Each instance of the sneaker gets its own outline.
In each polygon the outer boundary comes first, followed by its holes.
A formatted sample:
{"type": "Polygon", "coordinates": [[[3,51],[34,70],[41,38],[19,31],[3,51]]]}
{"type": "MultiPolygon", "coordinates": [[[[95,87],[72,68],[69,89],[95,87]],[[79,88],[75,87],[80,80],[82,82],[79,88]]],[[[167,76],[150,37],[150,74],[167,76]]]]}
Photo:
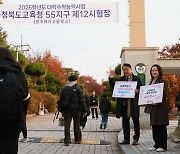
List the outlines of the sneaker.
{"type": "Polygon", "coordinates": [[[28,138],[23,138],[22,141],[24,143],[26,143],[30,141],[30,139],[28,138]]]}
{"type": "Polygon", "coordinates": [[[101,123],[100,125],[100,129],[102,129],[103,125],[101,123]]]}
{"type": "Polygon", "coordinates": [[[152,147],[148,149],[150,150],[148,151],[154,151],[158,150],[154,147],[152,147]]]}
{"type": "Polygon", "coordinates": [[[166,150],[162,148],[159,148],[155,151],[160,152],[164,152],[166,150]]]}

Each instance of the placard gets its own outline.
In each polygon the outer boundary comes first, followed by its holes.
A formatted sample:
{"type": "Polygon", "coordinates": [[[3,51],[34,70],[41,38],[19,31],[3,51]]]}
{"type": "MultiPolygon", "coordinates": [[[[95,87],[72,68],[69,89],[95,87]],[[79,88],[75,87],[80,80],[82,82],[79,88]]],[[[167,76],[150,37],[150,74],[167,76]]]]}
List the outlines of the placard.
{"type": "Polygon", "coordinates": [[[151,85],[143,86],[140,87],[140,92],[138,105],[150,104],[157,103],[162,103],[163,93],[164,83],[158,83],[160,84],[155,84],[151,85]]]}
{"type": "Polygon", "coordinates": [[[135,96],[135,90],[137,86],[137,81],[116,81],[115,84],[113,92],[113,96],[111,97],[120,98],[134,98],[135,96]]]}

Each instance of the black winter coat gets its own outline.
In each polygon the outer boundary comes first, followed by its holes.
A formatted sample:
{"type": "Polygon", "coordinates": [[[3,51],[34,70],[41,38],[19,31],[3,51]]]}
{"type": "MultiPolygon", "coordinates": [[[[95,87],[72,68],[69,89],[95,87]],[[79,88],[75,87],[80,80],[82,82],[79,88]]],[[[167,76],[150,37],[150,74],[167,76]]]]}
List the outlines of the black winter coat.
{"type": "Polygon", "coordinates": [[[93,107],[97,107],[98,105],[98,100],[96,96],[90,96],[90,106],[93,107]]]}
{"type": "MultiPolygon", "coordinates": [[[[22,94],[22,98],[21,102],[24,103],[23,101],[26,97],[27,99],[28,93],[28,88],[27,81],[25,77],[25,74],[23,73],[21,68],[19,64],[14,62],[6,61],[1,61],[0,64],[0,71],[2,71],[13,72],[15,75],[19,83],[20,90],[21,96],[22,94]]],[[[15,125],[19,128],[21,129],[25,129],[25,112],[26,112],[27,112],[27,108],[26,107],[26,111],[25,111],[23,109],[25,105],[23,103],[20,109],[19,107],[19,112],[23,114],[19,116],[20,120],[17,121],[15,125]]],[[[4,125],[6,125],[5,123],[4,125]]]]}
{"type": "Polygon", "coordinates": [[[67,98],[68,95],[70,100],[68,101],[70,102],[69,106],[69,110],[82,110],[83,113],[88,111],[87,106],[85,101],[85,97],[82,90],[78,85],[75,85],[71,87],[67,86],[63,88],[60,95],[60,99],[62,100],[67,98]]]}
{"type": "MultiPolygon", "coordinates": [[[[139,92],[135,94],[135,98],[131,98],[130,101],[130,116],[133,117],[139,117],[140,113],[140,108],[138,104],[139,96],[139,92]]],[[[121,113],[123,113],[122,109],[123,103],[124,102],[126,98],[117,98],[116,109],[116,117],[119,118],[124,114],[121,113]]],[[[132,75],[132,81],[137,81],[137,88],[139,91],[140,87],[141,85],[142,87],[142,83],[139,77],[138,77],[133,74],[132,75]]],[[[114,89],[115,82],[113,78],[109,78],[109,82],[111,87],[114,89]]],[[[123,76],[119,79],[117,80],[119,81],[125,81],[125,76],[123,76]]]]}
{"type": "Polygon", "coordinates": [[[103,99],[100,103],[99,109],[100,107],[100,112],[103,114],[108,114],[110,112],[111,108],[111,102],[107,99],[103,99]]]}
{"type": "Polygon", "coordinates": [[[152,109],[150,115],[150,123],[151,127],[153,125],[169,125],[168,109],[167,94],[168,96],[168,85],[166,80],[162,79],[158,80],[155,83],[155,84],[160,83],[164,83],[163,98],[162,103],[157,103],[157,105],[152,105],[152,109]]]}

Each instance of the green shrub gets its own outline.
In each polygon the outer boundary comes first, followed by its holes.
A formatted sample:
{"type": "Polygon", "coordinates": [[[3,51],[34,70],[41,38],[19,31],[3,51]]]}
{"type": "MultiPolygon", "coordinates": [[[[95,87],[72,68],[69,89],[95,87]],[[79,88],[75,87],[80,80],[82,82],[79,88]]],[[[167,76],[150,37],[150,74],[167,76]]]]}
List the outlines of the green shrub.
{"type": "Polygon", "coordinates": [[[50,83],[50,86],[56,86],[55,82],[51,82],[53,83],[50,83]]]}
{"type": "Polygon", "coordinates": [[[57,90],[56,90],[58,95],[59,95],[62,87],[60,85],[56,86],[57,90]]]}
{"type": "Polygon", "coordinates": [[[37,85],[45,85],[46,83],[47,82],[43,79],[38,79],[36,82],[37,85]]]}
{"type": "Polygon", "coordinates": [[[26,78],[27,82],[29,88],[31,83],[31,78],[30,77],[26,75],[26,78]]]}
{"type": "Polygon", "coordinates": [[[36,84],[37,80],[38,79],[32,78],[31,79],[31,83],[36,84]]]}
{"type": "Polygon", "coordinates": [[[38,85],[34,87],[34,89],[40,92],[45,92],[46,90],[46,86],[44,85],[38,85]]]}
{"type": "Polygon", "coordinates": [[[47,74],[45,78],[46,81],[50,83],[54,82],[56,84],[60,84],[60,80],[53,75],[52,73],[48,72],[47,73],[47,74]]]}
{"type": "Polygon", "coordinates": [[[25,73],[32,76],[37,76],[38,77],[45,74],[46,70],[44,65],[36,62],[32,62],[28,64],[25,68],[25,73]]]}
{"type": "Polygon", "coordinates": [[[56,94],[57,90],[56,86],[49,85],[48,87],[47,85],[47,91],[53,93],[51,94],[56,94]]]}
{"type": "Polygon", "coordinates": [[[53,81],[54,82],[57,84],[60,84],[60,80],[59,79],[55,77],[53,81]]]}

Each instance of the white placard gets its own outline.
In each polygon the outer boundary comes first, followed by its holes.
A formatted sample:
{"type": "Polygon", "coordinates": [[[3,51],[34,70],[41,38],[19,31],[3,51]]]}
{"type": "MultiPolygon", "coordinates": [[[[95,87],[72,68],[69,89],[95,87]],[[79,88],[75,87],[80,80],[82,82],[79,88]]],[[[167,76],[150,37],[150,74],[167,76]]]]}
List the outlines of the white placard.
{"type": "Polygon", "coordinates": [[[118,3],[116,2],[108,2],[86,3],[60,3],[56,4],[52,3],[46,4],[0,4],[0,23],[3,24],[26,24],[30,25],[34,24],[38,25],[45,24],[83,24],[104,23],[118,23],[118,3]]]}
{"type": "Polygon", "coordinates": [[[115,84],[113,92],[113,96],[111,97],[120,98],[134,98],[135,96],[135,90],[137,86],[137,81],[116,81],[115,84]]]}
{"type": "Polygon", "coordinates": [[[164,83],[160,83],[158,84],[154,84],[145,86],[141,86],[140,89],[139,101],[138,104],[141,105],[147,104],[158,103],[162,103],[163,93],[164,83]]]}

